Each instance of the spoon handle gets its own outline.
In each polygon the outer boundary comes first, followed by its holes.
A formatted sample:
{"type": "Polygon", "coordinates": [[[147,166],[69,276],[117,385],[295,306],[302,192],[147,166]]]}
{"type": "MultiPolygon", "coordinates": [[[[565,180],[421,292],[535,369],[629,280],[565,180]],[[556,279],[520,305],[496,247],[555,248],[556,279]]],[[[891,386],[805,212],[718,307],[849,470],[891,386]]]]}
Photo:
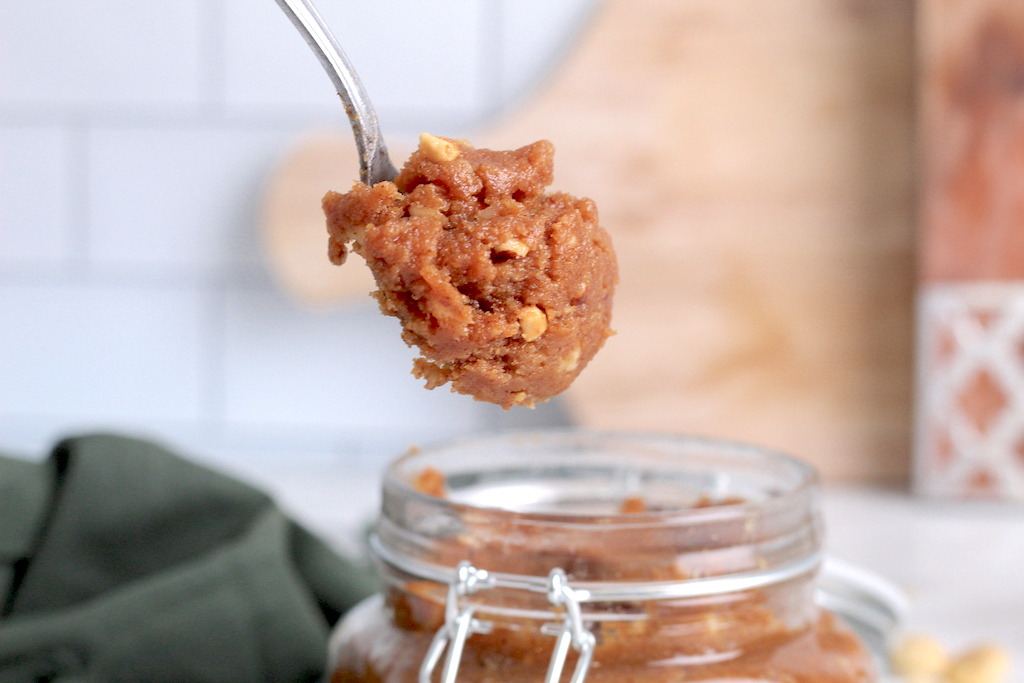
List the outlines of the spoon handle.
{"type": "Polygon", "coordinates": [[[309,0],[277,0],[278,4],[303,36],[327,72],[343,102],[351,124],[360,158],[360,179],[369,186],[384,180],[393,180],[398,172],[390,160],[380,130],[378,118],[358,75],[323,19],[309,0]]]}

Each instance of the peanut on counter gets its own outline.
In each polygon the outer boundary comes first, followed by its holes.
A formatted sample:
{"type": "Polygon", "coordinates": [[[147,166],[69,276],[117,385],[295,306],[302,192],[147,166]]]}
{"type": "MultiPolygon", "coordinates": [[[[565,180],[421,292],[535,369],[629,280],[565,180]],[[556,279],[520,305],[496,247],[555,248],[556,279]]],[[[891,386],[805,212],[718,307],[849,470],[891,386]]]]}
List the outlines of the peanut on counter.
{"type": "Polygon", "coordinates": [[[890,665],[893,671],[908,683],[1002,683],[1007,680],[1011,666],[1009,654],[1004,647],[993,644],[983,644],[974,646],[954,658],[937,638],[923,634],[913,634],[904,638],[890,651],[890,665]]]}

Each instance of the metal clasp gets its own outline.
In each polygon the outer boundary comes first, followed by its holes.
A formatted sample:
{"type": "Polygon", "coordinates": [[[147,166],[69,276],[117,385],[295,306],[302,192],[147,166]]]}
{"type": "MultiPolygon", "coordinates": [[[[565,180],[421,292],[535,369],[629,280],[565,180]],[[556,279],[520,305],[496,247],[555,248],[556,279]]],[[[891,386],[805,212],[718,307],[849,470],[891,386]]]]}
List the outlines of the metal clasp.
{"type": "Polygon", "coordinates": [[[552,605],[565,607],[565,616],[560,624],[556,623],[545,624],[542,628],[543,633],[556,636],[556,643],[545,679],[545,683],[559,683],[570,644],[578,654],[577,663],[569,683],[583,683],[590,666],[596,641],[595,636],[584,626],[580,604],[580,600],[584,593],[573,589],[568,585],[565,573],[562,569],[554,569],[549,576],[548,599],[552,605]]]}
{"type": "Polygon", "coordinates": [[[448,649],[441,679],[441,683],[454,683],[466,639],[472,633],[488,633],[491,629],[491,624],[473,618],[474,605],[461,606],[463,598],[493,584],[487,572],[473,567],[469,562],[463,561],[458,565],[456,575],[449,586],[445,610],[445,624],[439,629],[429,647],[419,672],[419,683],[431,683],[431,676],[446,648],[448,649]]]}
{"type": "MultiPolygon", "coordinates": [[[[489,633],[493,627],[492,623],[476,619],[473,615],[478,606],[464,604],[464,598],[482,589],[500,586],[538,590],[537,586],[516,582],[506,585],[484,570],[480,570],[465,561],[458,565],[455,577],[449,585],[445,613],[445,623],[435,635],[421,665],[419,672],[419,683],[431,683],[432,675],[446,649],[447,653],[440,683],[455,683],[462,654],[467,638],[473,633],[489,633]]],[[[578,653],[578,660],[569,683],[583,683],[591,664],[596,640],[593,634],[584,625],[580,602],[589,596],[588,592],[570,588],[564,570],[554,569],[543,588],[550,603],[565,610],[562,621],[544,624],[541,629],[542,634],[555,636],[556,640],[544,683],[559,683],[570,646],[578,653]]]]}

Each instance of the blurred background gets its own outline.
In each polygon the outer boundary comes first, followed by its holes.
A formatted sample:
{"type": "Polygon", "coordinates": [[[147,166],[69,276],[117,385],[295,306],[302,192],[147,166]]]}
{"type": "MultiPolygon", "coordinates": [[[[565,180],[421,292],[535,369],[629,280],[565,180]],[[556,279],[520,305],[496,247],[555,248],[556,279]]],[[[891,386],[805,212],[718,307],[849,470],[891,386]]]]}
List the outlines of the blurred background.
{"type": "MultiPolygon", "coordinates": [[[[346,189],[357,173],[347,119],[320,65],[273,1],[183,0],[141,4],[113,0],[25,3],[0,2],[0,446],[41,453],[61,434],[102,428],[161,438],[201,458],[228,464],[287,459],[378,466],[409,445],[495,427],[571,423],[606,429],[650,429],[729,437],[779,448],[811,461],[831,479],[905,484],[910,473],[913,390],[915,18],[911,0],[647,1],[640,12],[625,0],[449,0],[445,2],[320,0],[318,5],[367,84],[393,153],[401,160],[423,130],[505,148],[548,137],[556,144],[556,187],[595,198],[619,252],[622,282],[614,314],[617,333],[565,397],[532,411],[505,412],[441,390],[426,393],[409,373],[413,353],[400,342],[396,321],[379,316],[362,280],[311,283],[327,268],[318,200],[327,189],[346,189]]],[[[340,270],[364,271],[356,258],[340,270]]]]}

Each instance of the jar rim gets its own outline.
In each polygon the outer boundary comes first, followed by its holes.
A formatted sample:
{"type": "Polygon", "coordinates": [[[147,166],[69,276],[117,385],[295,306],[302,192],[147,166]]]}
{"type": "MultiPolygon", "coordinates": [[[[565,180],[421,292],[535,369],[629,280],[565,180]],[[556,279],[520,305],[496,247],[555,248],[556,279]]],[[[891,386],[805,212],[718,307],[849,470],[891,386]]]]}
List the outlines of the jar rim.
{"type": "Polygon", "coordinates": [[[552,572],[560,572],[571,584],[577,602],[603,604],[665,600],[742,599],[752,591],[806,580],[817,572],[822,559],[817,472],[805,463],[769,449],[715,439],[662,434],[564,429],[500,432],[465,438],[409,453],[393,462],[385,473],[382,512],[370,541],[373,554],[387,577],[400,585],[410,579],[449,585],[449,603],[459,602],[471,586],[500,589],[485,600],[489,610],[504,604],[501,591],[518,589],[550,595],[552,572]],[[621,495],[638,490],[656,509],[637,513],[622,508],[621,495]],[[435,468],[445,487],[420,490],[416,485],[439,484],[435,475],[416,481],[429,468],[435,468]],[[463,587],[461,580],[466,571],[474,578],[463,587]]]}
{"type": "MultiPolygon", "coordinates": [[[[474,435],[413,449],[391,462],[384,472],[383,488],[428,504],[436,504],[439,499],[436,495],[418,489],[412,482],[416,472],[435,465],[449,455],[479,449],[493,449],[498,446],[513,447],[520,449],[559,448],[571,443],[582,463],[593,459],[595,448],[610,452],[639,444],[661,450],[650,453],[655,460],[704,453],[717,462],[726,456],[732,463],[771,468],[788,479],[785,484],[765,492],[761,498],[718,501],[708,505],[649,509],[639,512],[608,511],[588,512],[545,509],[541,506],[527,508],[507,504],[507,500],[491,495],[487,501],[450,496],[443,499],[445,506],[457,512],[510,513],[533,522],[563,525],[600,523],[606,526],[624,527],[663,524],[719,522],[748,516],[815,490],[820,484],[817,471],[809,464],[775,449],[721,438],[637,431],[605,431],[575,428],[511,430],[474,435]]],[[[513,455],[517,463],[524,453],[518,452],[513,455]]],[[[483,455],[481,464],[486,465],[488,455],[483,455]]]]}

